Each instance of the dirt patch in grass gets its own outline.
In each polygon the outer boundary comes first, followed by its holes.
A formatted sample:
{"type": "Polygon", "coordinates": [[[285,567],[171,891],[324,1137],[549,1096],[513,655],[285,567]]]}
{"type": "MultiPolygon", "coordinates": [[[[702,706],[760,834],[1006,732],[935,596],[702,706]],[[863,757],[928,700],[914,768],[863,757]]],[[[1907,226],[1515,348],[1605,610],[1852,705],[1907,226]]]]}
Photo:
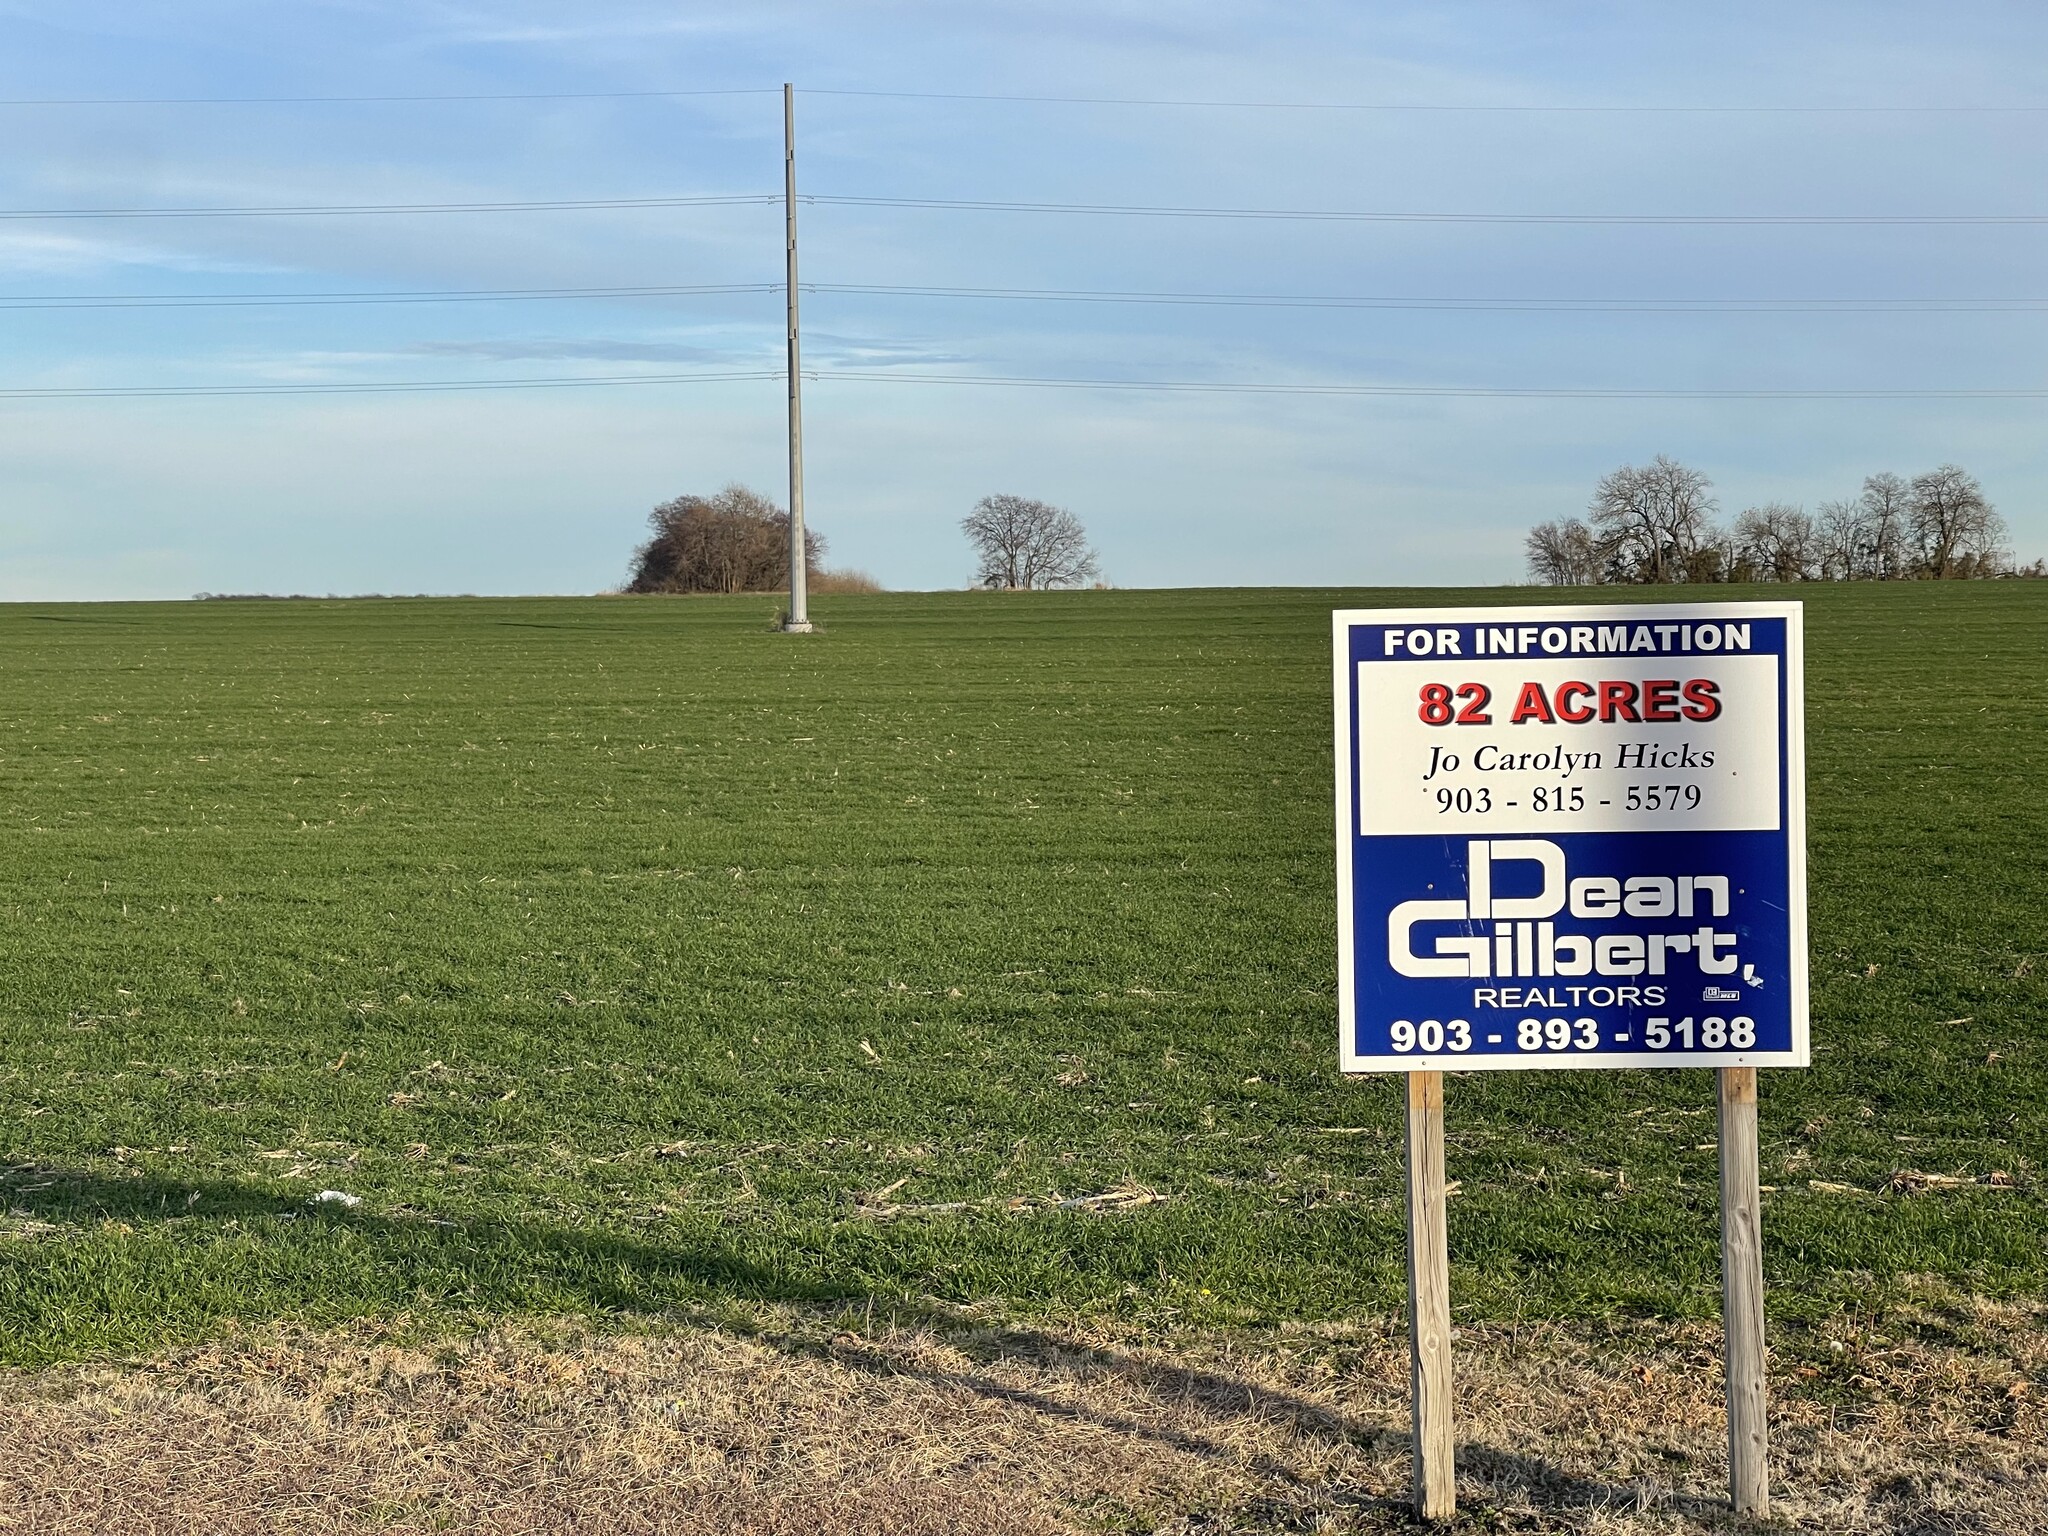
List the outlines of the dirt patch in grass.
{"type": "MultiPolygon", "coordinates": [[[[0,1377],[0,1529],[8,1532],[323,1536],[340,1532],[730,1536],[832,1531],[837,1536],[1046,1536],[1070,1532],[1382,1531],[1407,1525],[1406,1347],[1396,1326],[1175,1340],[992,1326],[928,1308],[885,1315],[778,1312],[629,1336],[532,1328],[425,1345],[364,1332],[237,1339],[162,1360],[0,1377]]],[[[1844,1328],[1778,1365],[1773,1428],[1780,1517],[1803,1531],[2034,1533],[2048,1504],[2048,1310],[1968,1304],[1940,1343],[1844,1328]]],[[[1480,1530],[1673,1531],[1725,1525],[1720,1386],[1712,1331],[1648,1327],[1598,1335],[1551,1329],[1466,1329],[1458,1339],[1461,1525],[1480,1530]]]]}

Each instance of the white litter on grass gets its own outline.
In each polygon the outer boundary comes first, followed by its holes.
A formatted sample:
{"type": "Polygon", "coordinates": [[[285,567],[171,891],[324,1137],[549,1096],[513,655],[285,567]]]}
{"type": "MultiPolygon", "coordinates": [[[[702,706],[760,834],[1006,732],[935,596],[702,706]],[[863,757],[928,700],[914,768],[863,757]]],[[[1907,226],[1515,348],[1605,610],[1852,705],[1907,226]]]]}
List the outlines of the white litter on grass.
{"type": "Polygon", "coordinates": [[[329,1189],[320,1191],[309,1199],[309,1204],[337,1204],[347,1208],[354,1208],[363,1204],[363,1197],[342,1191],[329,1189]]]}

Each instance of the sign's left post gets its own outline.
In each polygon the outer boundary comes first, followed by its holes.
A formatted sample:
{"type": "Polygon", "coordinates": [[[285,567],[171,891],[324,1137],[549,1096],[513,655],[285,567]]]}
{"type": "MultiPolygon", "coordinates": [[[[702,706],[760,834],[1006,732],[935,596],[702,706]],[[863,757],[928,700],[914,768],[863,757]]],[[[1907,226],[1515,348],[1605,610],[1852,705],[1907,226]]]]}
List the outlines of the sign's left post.
{"type": "Polygon", "coordinates": [[[1421,1520],[1447,1521],[1455,1511],[1455,1462],[1452,1402],[1451,1341],[1446,1207],[1444,1074],[1423,1069],[1406,1074],[1406,1180],[1414,1506],[1421,1520]]]}

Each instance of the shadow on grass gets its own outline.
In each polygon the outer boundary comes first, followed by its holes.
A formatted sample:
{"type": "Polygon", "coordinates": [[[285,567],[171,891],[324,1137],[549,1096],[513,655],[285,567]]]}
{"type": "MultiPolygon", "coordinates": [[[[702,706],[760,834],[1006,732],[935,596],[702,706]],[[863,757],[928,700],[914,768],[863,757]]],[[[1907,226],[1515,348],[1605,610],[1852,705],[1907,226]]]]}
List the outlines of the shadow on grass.
{"type": "MultiPolygon", "coordinates": [[[[1248,1417],[1286,1425],[1291,1435],[1310,1434],[1340,1440],[1379,1456],[1407,1451],[1410,1441],[1407,1423],[1362,1423],[1304,1397],[1217,1371],[1186,1367],[1132,1352],[1029,1328],[976,1326],[953,1309],[924,1302],[877,1304],[876,1315],[897,1326],[930,1330],[982,1363],[1014,1362],[1050,1376],[1115,1376],[1137,1388],[1147,1401],[1225,1428],[1248,1417]]],[[[884,1377],[904,1377],[1009,1403],[1046,1416],[1077,1421],[1213,1461],[1236,1465],[1328,1506],[1406,1516],[1409,1500],[1350,1485],[1315,1481],[1267,1454],[1247,1455],[1184,1427],[1161,1426],[1075,1404],[1055,1395],[973,1373],[921,1367],[866,1341],[834,1340],[829,1346],[810,1336],[757,1337],[789,1352],[824,1354],[841,1364],[884,1377]]],[[[1456,1449],[1462,1500],[1467,1516],[1509,1502],[1553,1510],[1666,1511],[1706,1522],[1728,1517],[1725,1501],[1578,1476],[1547,1460],[1468,1441],[1456,1449]]]]}
{"type": "MultiPolygon", "coordinates": [[[[1005,1330],[991,1343],[985,1329],[962,1335],[957,1315],[914,1303],[896,1303],[876,1310],[889,1323],[932,1331],[963,1352],[990,1364],[1005,1361],[1023,1364],[1048,1377],[1113,1375],[1136,1385],[1146,1398],[1218,1424],[1250,1416],[1282,1421],[1348,1441],[1371,1451],[1405,1446],[1406,1435],[1387,1428],[1359,1425],[1305,1399],[1217,1373],[1169,1366],[1114,1349],[1077,1345],[1074,1340],[1026,1330],[1005,1330]]],[[[1297,1471],[1266,1455],[1243,1456],[1184,1427],[1154,1423],[1080,1404],[1045,1391],[1001,1381],[985,1374],[923,1366],[870,1342],[826,1341],[797,1334],[756,1333],[754,1338],[790,1353],[814,1355],[879,1378],[912,1380],[1012,1405],[1046,1417],[1077,1422],[1212,1461],[1228,1460],[1292,1487],[1306,1486],[1297,1471]]]]}
{"type": "MultiPolygon", "coordinates": [[[[743,1331],[757,1343],[790,1355],[824,1359],[875,1378],[916,1381],[1248,1471],[1297,1502],[1398,1516],[1405,1499],[1352,1484],[1314,1478],[1274,1456],[1228,1443],[1246,1420],[1261,1420],[1387,1457],[1407,1448],[1405,1422],[1362,1422],[1275,1386],[1036,1328],[988,1325],[943,1302],[876,1295],[860,1284],[800,1279],[770,1269],[715,1241],[654,1242],[612,1230],[493,1219],[456,1221],[402,1208],[376,1212],[244,1182],[111,1177],[31,1164],[0,1167],[0,1202],[12,1228],[0,1241],[0,1331],[17,1366],[158,1349],[167,1336],[198,1336],[233,1319],[289,1318],[316,1326],[439,1308],[479,1318],[511,1312],[685,1317],[743,1331]],[[863,1336],[714,1315],[717,1302],[791,1304],[820,1319],[864,1308],[870,1321],[939,1338],[981,1369],[939,1366],[863,1336]],[[1140,1412],[1114,1412],[1061,1389],[1109,1377],[1133,1390],[1140,1412]],[[998,1377],[1002,1366],[1017,1367],[1041,1386],[998,1377]]],[[[1586,1479],[1544,1460],[1468,1442],[1457,1457],[1478,1509],[1511,1501],[1556,1510],[1656,1508],[1705,1520],[1726,1514],[1720,1502],[1586,1479]]]]}
{"type": "Polygon", "coordinates": [[[0,1225],[0,1335],[15,1363],[29,1364],[132,1350],[236,1318],[282,1317],[317,1324],[443,1308],[466,1316],[497,1312],[654,1314],[720,1297],[814,1304],[843,1298],[812,1283],[774,1273],[714,1241],[656,1243],[608,1228],[501,1219],[450,1220],[405,1206],[376,1211],[246,1182],[111,1177],[31,1164],[0,1167],[0,1206],[12,1220],[0,1225]]]}

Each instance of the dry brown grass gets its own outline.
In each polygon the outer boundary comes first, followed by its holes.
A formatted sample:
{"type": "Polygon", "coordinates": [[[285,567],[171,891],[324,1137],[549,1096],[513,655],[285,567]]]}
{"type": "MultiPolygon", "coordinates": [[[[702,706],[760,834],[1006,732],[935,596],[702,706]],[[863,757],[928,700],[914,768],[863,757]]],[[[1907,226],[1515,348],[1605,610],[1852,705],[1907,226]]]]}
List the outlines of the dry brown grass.
{"type": "Polygon", "coordinates": [[[865,571],[853,568],[839,569],[821,569],[809,575],[808,588],[810,592],[823,595],[879,593],[886,590],[877,579],[865,571]]]}
{"type": "MultiPolygon", "coordinates": [[[[1406,1525],[1405,1341],[1396,1327],[1160,1342],[981,1326],[932,1309],[908,1323],[785,1312],[649,1336],[508,1330],[434,1347],[364,1332],[236,1340],[159,1361],[0,1377],[0,1532],[107,1536],[461,1532],[788,1536],[1037,1536],[1086,1531],[1384,1531],[1406,1525]]],[[[1649,1329],[1597,1339],[1553,1329],[1468,1330],[1458,1339],[1462,1524],[1491,1531],[1681,1532],[1723,1523],[1720,1391],[1710,1330],[1649,1329]]],[[[1802,1531],[2033,1534],[2048,1520],[2048,1356],[2041,1310],[1976,1306],[1971,1350],[1845,1334],[1840,1369],[1823,1372],[1832,1407],[1791,1371],[1777,1386],[1774,1434],[1781,1517],[1802,1531]]]]}

